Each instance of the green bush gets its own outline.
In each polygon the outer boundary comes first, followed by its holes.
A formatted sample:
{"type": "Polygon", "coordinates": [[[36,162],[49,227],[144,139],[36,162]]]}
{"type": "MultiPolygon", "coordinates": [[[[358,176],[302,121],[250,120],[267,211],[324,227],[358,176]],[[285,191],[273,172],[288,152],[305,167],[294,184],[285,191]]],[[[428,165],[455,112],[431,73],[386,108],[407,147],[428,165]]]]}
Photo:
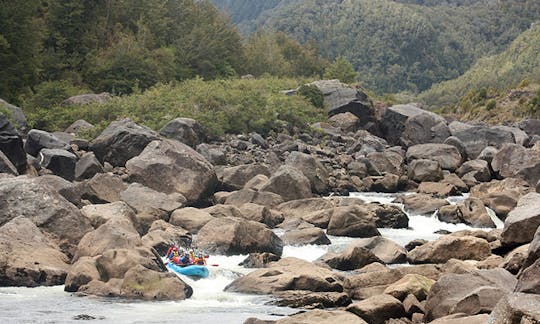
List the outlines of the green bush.
{"type": "Polygon", "coordinates": [[[491,101],[490,99],[486,105],[486,110],[490,111],[494,109],[496,106],[496,101],[493,99],[491,99],[491,101]]]}
{"type": "Polygon", "coordinates": [[[321,90],[317,87],[313,85],[302,85],[298,90],[298,94],[305,97],[306,98],[316,107],[320,108],[324,108],[324,95],[321,90]]]}

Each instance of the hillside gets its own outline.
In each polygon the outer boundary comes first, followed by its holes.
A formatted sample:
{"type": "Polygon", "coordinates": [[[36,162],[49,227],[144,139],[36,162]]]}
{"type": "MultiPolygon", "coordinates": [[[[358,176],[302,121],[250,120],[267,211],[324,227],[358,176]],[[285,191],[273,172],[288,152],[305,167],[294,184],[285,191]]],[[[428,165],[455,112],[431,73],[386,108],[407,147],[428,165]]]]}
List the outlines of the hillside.
{"type": "Polygon", "coordinates": [[[490,0],[452,1],[437,2],[429,1],[393,1],[387,0],[331,1],[313,0],[272,2],[273,8],[246,13],[238,10],[248,6],[240,6],[241,0],[215,1],[223,8],[227,8],[233,17],[251,17],[246,20],[237,20],[242,31],[252,32],[258,29],[281,31],[302,42],[315,40],[324,56],[330,59],[344,55],[359,72],[361,81],[368,87],[380,93],[389,93],[403,91],[419,92],[427,89],[436,83],[455,78],[467,71],[478,58],[499,53],[540,16],[540,2],[532,0],[512,0],[503,2],[490,0]],[[260,13],[257,19],[250,18],[260,13]]]}

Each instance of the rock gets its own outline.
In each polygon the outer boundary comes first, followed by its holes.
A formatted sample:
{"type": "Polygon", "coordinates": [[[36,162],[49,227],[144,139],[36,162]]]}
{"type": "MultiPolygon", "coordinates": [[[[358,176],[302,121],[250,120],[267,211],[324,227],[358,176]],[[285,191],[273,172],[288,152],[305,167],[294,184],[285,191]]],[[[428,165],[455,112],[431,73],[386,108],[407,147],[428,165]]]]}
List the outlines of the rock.
{"type": "Polygon", "coordinates": [[[359,269],[369,264],[378,262],[379,263],[383,262],[372,252],[366,248],[357,246],[351,243],[342,253],[338,254],[333,253],[329,252],[319,258],[319,262],[326,264],[332,268],[344,271],[359,269]]]}
{"type": "Polygon", "coordinates": [[[527,258],[524,263],[522,268],[524,269],[533,264],[536,260],[540,258],[540,227],[538,227],[531,243],[530,244],[527,254],[527,258]]]}
{"type": "Polygon", "coordinates": [[[429,242],[417,247],[408,253],[407,258],[409,262],[414,264],[423,263],[444,263],[453,258],[461,260],[482,260],[491,255],[491,250],[487,241],[479,238],[468,236],[463,237],[443,236],[435,241],[429,242]]]}
{"type": "Polygon", "coordinates": [[[49,149],[70,150],[70,145],[66,142],[61,140],[52,134],[45,131],[33,129],[28,132],[27,139],[24,146],[25,151],[36,158],[42,149],[49,149]]]}
{"type": "Polygon", "coordinates": [[[376,192],[393,193],[398,191],[400,177],[396,175],[387,173],[389,174],[386,174],[381,178],[374,181],[371,187],[371,190],[376,192]]]}
{"type": "Polygon", "coordinates": [[[375,237],[367,238],[355,240],[352,244],[354,246],[365,248],[373,253],[382,261],[387,264],[400,263],[404,263],[406,260],[406,250],[402,247],[396,243],[386,238],[379,236],[375,237]]]}
{"type": "Polygon", "coordinates": [[[431,279],[421,275],[415,274],[408,274],[404,276],[404,277],[388,286],[384,291],[385,294],[388,294],[402,301],[409,295],[413,295],[416,299],[421,301],[426,299],[429,292],[431,288],[435,281],[431,279]]]}
{"type": "Polygon", "coordinates": [[[139,155],[149,143],[159,138],[159,135],[150,129],[135,123],[129,119],[122,120],[113,122],[96,138],[90,143],[90,150],[93,151],[101,163],[108,162],[114,166],[124,166],[128,160],[139,155]]]}
{"type": "Polygon", "coordinates": [[[242,254],[256,252],[269,252],[281,256],[283,246],[283,242],[269,229],[263,224],[257,222],[236,218],[225,217],[223,218],[217,218],[209,222],[199,230],[196,240],[196,246],[209,252],[221,254],[242,254]]]}
{"type": "Polygon", "coordinates": [[[168,249],[173,244],[184,246],[191,246],[192,236],[190,232],[181,227],[170,224],[162,220],[158,220],[153,223],[148,231],[148,233],[141,238],[143,245],[153,248],[157,251],[159,255],[166,255],[168,249]]]}
{"type": "Polygon", "coordinates": [[[418,215],[430,215],[437,210],[443,206],[449,205],[447,199],[435,198],[430,195],[422,194],[412,194],[410,195],[403,195],[398,197],[392,202],[405,204],[404,205],[405,210],[411,214],[418,215]]]}
{"type": "Polygon", "coordinates": [[[217,205],[212,206],[201,210],[208,213],[212,216],[217,218],[222,217],[234,217],[243,218],[244,215],[241,212],[236,206],[232,205],[217,204],[217,205]]]}
{"type": "Polygon", "coordinates": [[[23,143],[22,139],[19,134],[15,128],[10,122],[6,116],[0,112],[0,150],[11,162],[16,168],[18,172],[22,174],[26,171],[27,165],[27,157],[23,147],[23,143]]]}
{"type": "Polygon", "coordinates": [[[495,172],[498,172],[499,175],[505,178],[516,176],[525,179],[531,186],[535,186],[540,179],[540,150],[531,149],[527,149],[522,146],[515,144],[508,144],[503,146],[495,156],[491,164],[495,172]]]}
{"type": "Polygon", "coordinates": [[[329,175],[327,170],[323,164],[310,155],[304,153],[298,152],[291,152],[287,158],[286,157],[285,163],[298,170],[309,180],[312,192],[322,194],[327,192],[328,188],[328,179],[329,175]]]}
{"type": "Polygon", "coordinates": [[[305,290],[315,292],[343,292],[343,287],[337,275],[331,270],[314,265],[310,262],[295,258],[284,258],[272,264],[267,268],[256,270],[236,279],[226,287],[224,291],[257,294],[270,294],[278,291],[291,290],[305,290]]]}
{"type": "Polygon", "coordinates": [[[188,146],[177,141],[169,140],[154,141],[147,145],[140,155],[129,160],[126,165],[129,175],[129,181],[134,182],[138,182],[148,187],[161,192],[168,193],[180,193],[186,198],[188,203],[194,203],[212,194],[217,184],[217,178],[212,165],[203,157],[188,146]]]}
{"type": "Polygon", "coordinates": [[[281,258],[280,257],[274,254],[266,252],[262,253],[250,253],[247,258],[242,261],[239,265],[244,267],[247,268],[265,268],[269,267],[269,263],[277,261],[281,258]]]}
{"type": "Polygon", "coordinates": [[[93,152],[89,152],[84,154],[76,163],[74,175],[76,180],[82,180],[91,178],[98,173],[103,173],[104,171],[103,167],[95,156],[93,152]]]}
{"type": "Polygon", "coordinates": [[[501,181],[497,180],[490,181],[492,182],[480,184],[471,188],[469,197],[481,199],[485,205],[492,209],[496,214],[496,215],[502,219],[506,218],[509,212],[515,208],[519,199],[530,191],[530,189],[526,181],[518,178],[508,178],[501,181]]]}
{"type": "Polygon", "coordinates": [[[84,120],[81,119],[74,122],[64,130],[64,132],[77,135],[81,134],[83,132],[91,130],[95,128],[95,126],[84,120]]]}
{"type": "Polygon", "coordinates": [[[540,135],[540,121],[539,119],[535,119],[529,118],[531,119],[525,119],[518,123],[518,128],[526,132],[529,136],[536,135],[540,135]]]}
{"type": "MultiPolygon", "coordinates": [[[[341,310],[334,310],[330,311],[326,310],[312,310],[307,312],[303,313],[296,314],[279,320],[274,323],[279,324],[305,324],[328,323],[353,324],[365,324],[367,323],[357,316],[349,312],[341,310]]],[[[251,323],[254,324],[263,324],[261,323],[251,323]]]]}
{"type": "Polygon", "coordinates": [[[281,306],[310,308],[334,308],[347,306],[351,303],[351,299],[346,293],[340,292],[316,292],[292,290],[288,290],[284,291],[278,291],[273,293],[273,296],[278,300],[272,303],[281,306]]]}
{"type": "Polygon", "coordinates": [[[447,171],[443,171],[443,176],[444,178],[439,182],[444,183],[448,183],[456,187],[456,189],[460,192],[464,193],[469,191],[469,187],[455,174],[447,171]]]}
{"type": "Polygon", "coordinates": [[[418,192],[422,194],[426,194],[434,196],[440,198],[444,198],[450,196],[454,196],[459,194],[458,190],[453,184],[441,182],[422,182],[417,189],[418,192]]]}
{"type": "Polygon", "coordinates": [[[439,163],[435,161],[426,159],[414,160],[408,164],[408,175],[409,179],[419,182],[430,181],[436,182],[443,179],[443,175],[441,167],[439,163]]]}
{"type": "Polygon", "coordinates": [[[212,215],[205,211],[190,207],[176,209],[171,215],[169,222],[174,225],[182,227],[188,231],[193,234],[197,234],[200,229],[207,223],[214,219],[212,215]]]}
{"type": "Polygon", "coordinates": [[[428,242],[427,240],[421,239],[415,239],[407,243],[404,247],[407,251],[410,251],[417,247],[422,245],[428,242]]]}
{"type": "Polygon", "coordinates": [[[402,211],[399,207],[394,205],[373,203],[370,203],[365,205],[367,209],[374,213],[375,221],[377,228],[408,228],[408,222],[409,220],[406,213],[402,211]]]}
{"type": "Polygon", "coordinates": [[[286,218],[301,218],[305,215],[322,210],[333,208],[334,206],[330,200],[325,198],[308,198],[302,199],[288,201],[278,205],[276,209],[282,212],[286,218]]]}
{"type": "Polygon", "coordinates": [[[380,234],[376,227],[374,214],[366,208],[362,208],[361,206],[347,206],[345,207],[338,207],[334,208],[333,212],[328,225],[327,234],[338,236],[363,237],[379,236],[380,234]]]}
{"type": "Polygon", "coordinates": [[[478,160],[482,160],[486,161],[490,166],[493,159],[498,152],[499,150],[496,148],[492,146],[486,146],[480,153],[477,158],[478,160]]]}
{"type": "Polygon", "coordinates": [[[251,203],[247,203],[240,206],[239,207],[243,218],[255,221],[266,224],[268,227],[273,228],[278,224],[283,221],[283,217],[281,213],[275,213],[277,214],[272,213],[270,209],[265,206],[260,205],[251,203]]]}
{"type": "Polygon", "coordinates": [[[152,300],[182,300],[190,297],[193,293],[193,289],[177,277],[174,273],[166,272],[159,272],[148,269],[141,265],[137,265],[126,272],[122,282],[121,291],[122,297],[152,300]]]}
{"type": "MultiPolygon", "coordinates": [[[[0,99],[0,110],[7,112],[11,124],[22,134],[26,134],[28,127],[26,117],[22,109],[9,103],[4,100],[0,99]]],[[[0,126],[2,123],[0,121],[0,126]]]]}
{"type": "Polygon", "coordinates": [[[445,205],[447,206],[442,206],[437,213],[438,220],[448,223],[457,224],[462,222],[463,220],[463,215],[460,208],[456,205],[445,205]]]}
{"type": "Polygon", "coordinates": [[[193,148],[202,143],[206,141],[206,136],[201,125],[195,120],[188,118],[177,118],[168,122],[159,132],[159,134],[167,138],[176,140],[181,142],[193,148]]]}
{"type": "Polygon", "coordinates": [[[61,248],[64,253],[71,255],[75,247],[86,233],[92,230],[90,222],[77,208],[58,193],[23,176],[13,178],[8,178],[0,180],[0,222],[0,226],[19,216],[30,219],[40,230],[49,235],[53,240],[61,248]]]}
{"type": "Polygon", "coordinates": [[[410,163],[415,160],[425,159],[435,161],[439,163],[442,169],[453,171],[459,168],[463,159],[457,148],[451,145],[443,144],[418,144],[408,148],[406,155],[407,162],[410,163]]]}
{"type": "Polygon", "coordinates": [[[105,204],[100,204],[83,206],[81,209],[82,214],[88,218],[94,228],[98,228],[109,220],[114,219],[126,219],[135,220],[135,214],[133,209],[123,201],[116,202],[105,204]]]}
{"type": "Polygon", "coordinates": [[[423,306],[413,294],[409,294],[402,302],[404,309],[406,313],[409,317],[413,315],[415,313],[419,313],[423,315],[425,311],[423,306]]]}
{"type": "Polygon", "coordinates": [[[381,294],[352,304],[347,307],[347,311],[354,313],[369,323],[376,324],[382,324],[391,318],[400,318],[406,316],[403,306],[399,300],[387,294],[381,294]]]}
{"type": "Polygon", "coordinates": [[[69,268],[69,260],[67,256],[59,250],[58,246],[49,240],[31,220],[23,216],[17,216],[0,226],[0,275],[0,282],[1,286],[23,286],[32,287],[44,285],[46,286],[59,285],[63,284],[69,268]]]}
{"type": "Polygon", "coordinates": [[[283,198],[279,195],[272,192],[256,191],[248,189],[241,189],[243,190],[236,191],[232,193],[227,196],[224,203],[229,205],[240,206],[247,203],[253,203],[269,207],[273,207],[283,203],[283,198]]]}
{"type": "Polygon", "coordinates": [[[122,279],[131,268],[141,265],[148,269],[156,271],[160,271],[161,269],[155,261],[156,256],[152,253],[150,249],[145,247],[137,247],[139,248],[121,249],[114,249],[105,251],[104,253],[96,258],[96,266],[100,274],[100,280],[106,282],[112,279],[122,279]]]}
{"type": "Polygon", "coordinates": [[[312,196],[311,189],[311,185],[308,178],[303,175],[300,171],[295,168],[288,165],[283,165],[270,177],[268,183],[260,189],[263,191],[272,192],[281,196],[286,201],[298,199],[309,198],[312,196]]]}
{"type": "Polygon", "coordinates": [[[221,169],[218,173],[218,177],[221,182],[224,189],[230,191],[239,190],[243,188],[249,180],[258,175],[270,176],[270,171],[266,166],[258,164],[248,164],[246,165],[242,165],[231,167],[221,169]]]}
{"type": "Polygon", "coordinates": [[[387,109],[381,120],[381,129],[384,135],[383,137],[390,143],[395,145],[410,146],[425,143],[442,143],[450,134],[449,130],[444,119],[436,114],[424,110],[413,105],[395,105],[387,109]]]}
{"type": "Polygon", "coordinates": [[[258,191],[265,185],[268,183],[269,178],[265,175],[259,174],[250,179],[244,186],[243,188],[245,189],[249,189],[253,190],[258,191]]]}
{"type": "Polygon", "coordinates": [[[527,258],[527,254],[530,244],[525,244],[527,245],[522,245],[514,249],[505,255],[503,263],[500,266],[516,276],[523,267],[527,258]]]}
{"type": "Polygon", "coordinates": [[[98,103],[100,104],[105,103],[111,99],[112,99],[112,94],[105,92],[98,94],[83,94],[70,97],[62,102],[60,105],[63,106],[80,105],[84,105],[92,103],[98,103]]]}
{"type": "Polygon", "coordinates": [[[529,193],[521,198],[518,203],[516,208],[509,213],[505,221],[503,231],[501,235],[501,242],[505,245],[513,245],[527,243],[531,242],[534,236],[536,230],[540,225],[540,194],[536,193],[529,193]]]}
{"type": "Polygon", "coordinates": [[[460,210],[461,218],[464,223],[470,225],[474,227],[483,227],[496,228],[495,224],[489,215],[483,203],[480,199],[472,198],[467,198],[462,202],[457,205],[460,210]]]}
{"type": "Polygon", "coordinates": [[[519,293],[515,292],[507,295],[501,298],[491,313],[489,317],[488,323],[536,323],[540,322],[540,308],[537,306],[540,305],[540,295],[519,293]]]}
{"type": "Polygon", "coordinates": [[[347,154],[351,154],[365,156],[373,152],[383,152],[388,145],[387,141],[384,139],[374,135],[369,132],[365,130],[360,130],[354,134],[354,138],[356,141],[347,149],[347,154]]]}
{"type": "Polygon", "coordinates": [[[489,314],[480,314],[471,316],[467,316],[467,314],[461,313],[456,313],[458,314],[453,314],[442,317],[430,322],[430,324],[459,324],[463,323],[474,324],[484,324],[488,322],[489,314]]]}
{"type": "Polygon", "coordinates": [[[77,292],[81,286],[85,285],[94,280],[99,281],[100,277],[100,274],[96,266],[96,258],[86,257],[79,258],[70,268],[65,280],[65,284],[64,290],[67,292],[77,292]]]}
{"type": "Polygon", "coordinates": [[[319,228],[315,227],[306,228],[287,231],[285,234],[280,237],[284,244],[289,245],[327,245],[331,244],[331,242],[324,232],[324,231],[319,228]]]}
{"type": "Polygon", "coordinates": [[[209,147],[207,144],[201,144],[197,146],[196,151],[200,154],[208,161],[213,165],[223,165],[227,164],[227,158],[225,153],[223,150],[216,148],[209,147]]]}
{"type": "Polygon", "coordinates": [[[35,177],[30,180],[39,186],[45,186],[63,196],[67,200],[78,207],[82,206],[81,198],[82,192],[80,186],[68,181],[65,179],[55,175],[42,175],[44,176],[35,177]]]}
{"type": "Polygon", "coordinates": [[[260,134],[256,133],[252,133],[250,139],[252,143],[257,145],[264,149],[268,149],[269,148],[269,144],[268,143],[260,134]]]}
{"type": "Polygon", "coordinates": [[[391,174],[399,175],[403,174],[403,167],[404,159],[402,155],[393,151],[387,150],[383,152],[372,152],[366,155],[366,161],[370,175],[382,175],[390,173],[391,174]]]}
{"type": "Polygon", "coordinates": [[[42,149],[39,154],[39,163],[42,167],[47,169],[51,171],[55,174],[69,181],[73,181],[75,177],[75,170],[77,157],[73,153],[60,149],[42,149]]]}
{"type": "Polygon", "coordinates": [[[495,130],[498,130],[512,133],[514,136],[514,143],[519,145],[524,146],[526,145],[529,139],[529,135],[527,133],[520,129],[516,127],[511,127],[502,125],[499,125],[495,126],[490,127],[495,130]]]}
{"type": "Polygon", "coordinates": [[[430,321],[454,313],[464,313],[470,315],[489,312],[492,310],[500,299],[513,290],[517,280],[508,272],[504,269],[498,268],[499,269],[481,270],[477,270],[467,274],[447,274],[442,276],[432,287],[428,295],[425,307],[426,313],[425,320],[430,321]]]}
{"type": "Polygon", "coordinates": [[[0,151],[0,173],[4,173],[17,176],[19,174],[16,168],[12,163],[2,151],[0,151]]]}
{"type": "Polygon", "coordinates": [[[360,119],[353,114],[349,112],[341,113],[334,115],[328,119],[329,123],[334,127],[339,128],[345,132],[355,132],[359,129],[360,119]]]}
{"type": "Polygon", "coordinates": [[[464,143],[467,156],[471,159],[476,159],[482,150],[488,146],[492,146],[499,149],[506,143],[515,143],[514,135],[510,132],[504,130],[496,129],[484,126],[469,126],[463,129],[457,130],[453,130],[452,124],[456,123],[455,121],[449,125],[451,130],[452,135],[460,139],[464,143]]]}
{"type": "Polygon", "coordinates": [[[470,172],[474,172],[474,176],[478,181],[483,182],[489,182],[491,179],[491,174],[488,163],[487,161],[478,159],[480,160],[473,160],[463,163],[461,167],[456,170],[456,174],[461,177],[470,172]]]}
{"type": "Polygon", "coordinates": [[[91,179],[84,182],[81,190],[83,191],[82,198],[90,201],[93,203],[97,204],[113,202],[121,200],[120,193],[127,189],[127,185],[122,180],[119,176],[108,173],[100,173],[91,178],[91,179]]]}
{"type": "Polygon", "coordinates": [[[515,291],[518,292],[540,294],[540,283],[538,279],[540,276],[540,259],[536,259],[536,261],[531,265],[523,269],[518,276],[518,282],[515,291]]]}
{"type": "Polygon", "coordinates": [[[464,160],[466,160],[468,158],[464,143],[458,138],[454,136],[450,136],[444,140],[443,144],[451,145],[455,147],[459,152],[464,160]]]}

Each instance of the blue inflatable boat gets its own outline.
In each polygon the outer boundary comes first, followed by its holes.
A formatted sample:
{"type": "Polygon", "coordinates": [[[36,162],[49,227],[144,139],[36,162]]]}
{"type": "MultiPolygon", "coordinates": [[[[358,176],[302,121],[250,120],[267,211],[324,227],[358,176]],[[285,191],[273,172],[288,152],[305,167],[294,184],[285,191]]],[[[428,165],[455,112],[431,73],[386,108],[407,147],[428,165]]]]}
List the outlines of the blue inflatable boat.
{"type": "Polygon", "coordinates": [[[207,267],[203,265],[191,265],[183,267],[177,265],[172,262],[168,262],[166,266],[167,266],[167,268],[179,274],[180,274],[192,277],[205,278],[209,276],[209,271],[207,267]]]}

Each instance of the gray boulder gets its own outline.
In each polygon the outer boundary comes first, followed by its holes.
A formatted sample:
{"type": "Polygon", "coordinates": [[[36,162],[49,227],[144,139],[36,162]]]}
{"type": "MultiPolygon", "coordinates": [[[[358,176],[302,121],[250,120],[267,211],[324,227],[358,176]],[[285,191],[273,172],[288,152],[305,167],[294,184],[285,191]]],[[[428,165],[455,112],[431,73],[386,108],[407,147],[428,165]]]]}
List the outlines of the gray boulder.
{"type": "Polygon", "coordinates": [[[426,159],[435,161],[440,164],[442,169],[453,171],[460,167],[463,159],[457,148],[455,146],[444,144],[420,144],[409,147],[407,151],[406,156],[408,163],[415,160],[420,159],[426,159]]]}
{"type": "Polygon", "coordinates": [[[376,219],[374,213],[366,207],[357,205],[353,206],[338,207],[334,208],[328,225],[327,234],[337,236],[364,237],[380,236],[380,233],[377,229],[375,221],[376,219]]]}
{"type": "Polygon", "coordinates": [[[516,176],[525,179],[531,186],[535,186],[540,179],[540,150],[535,150],[534,148],[528,149],[516,144],[507,144],[496,154],[491,164],[494,171],[504,178],[512,177],[516,176]]]}
{"type": "Polygon", "coordinates": [[[452,135],[460,139],[464,143],[467,156],[471,159],[476,159],[485,147],[492,146],[499,149],[506,143],[515,143],[515,139],[512,132],[504,130],[491,128],[486,126],[473,126],[467,125],[467,126],[454,129],[451,125],[457,122],[454,122],[450,124],[452,135]]]}
{"type": "Polygon", "coordinates": [[[409,179],[419,182],[429,181],[430,182],[436,182],[443,179],[443,174],[442,169],[439,162],[427,159],[416,159],[409,163],[408,168],[408,175],[409,179]]]}
{"type": "Polygon", "coordinates": [[[286,157],[285,163],[299,170],[306,177],[307,177],[311,185],[311,190],[312,192],[321,194],[326,192],[328,189],[328,177],[329,175],[328,171],[324,165],[312,156],[304,153],[298,152],[291,152],[287,158],[286,157]]]}
{"type": "Polygon", "coordinates": [[[491,313],[488,320],[488,323],[509,323],[513,324],[524,323],[540,323],[540,317],[540,295],[534,294],[516,293],[507,294],[507,295],[500,299],[496,306],[491,313]]]}
{"type": "Polygon", "coordinates": [[[76,163],[77,157],[72,153],[62,149],[42,149],[39,154],[39,162],[40,166],[49,170],[53,172],[53,174],[57,175],[69,181],[73,181],[75,177],[75,173],[76,163]]]}
{"type": "Polygon", "coordinates": [[[0,150],[11,162],[16,168],[18,172],[22,174],[26,171],[27,167],[27,157],[23,147],[23,142],[21,137],[15,128],[4,114],[0,112],[0,150]]]}
{"type": "Polygon", "coordinates": [[[540,193],[529,193],[521,198],[518,202],[517,207],[510,212],[505,220],[504,227],[501,236],[501,242],[505,245],[513,245],[529,243],[533,240],[536,230],[540,225],[540,193]]]}
{"type": "Polygon", "coordinates": [[[104,171],[103,167],[93,152],[88,152],[81,156],[81,158],[76,162],[74,175],[76,180],[82,180],[91,178],[98,173],[103,173],[104,171]]]}
{"type": "Polygon", "coordinates": [[[12,163],[2,151],[0,151],[0,173],[4,173],[14,175],[19,175],[19,174],[16,168],[12,163]]]}
{"type": "Polygon", "coordinates": [[[244,165],[241,165],[230,167],[223,168],[216,170],[217,175],[224,189],[229,191],[238,190],[242,189],[246,184],[250,180],[257,175],[261,175],[270,176],[270,172],[267,166],[259,164],[248,164],[244,165]]]}
{"type": "Polygon", "coordinates": [[[25,115],[22,109],[7,102],[0,98],[0,111],[7,112],[9,119],[13,125],[21,134],[25,134],[28,130],[27,120],[25,115]]]}
{"type": "Polygon", "coordinates": [[[280,195],[286,201],[298,199],[309,198],[312,196],[311,189],[311,185],[309,180],[300,170],[288,165],[283,165],[270,177],[268,183],[263,186],[260,191],[264,192],[265,191],[274,193],[280,195]]]}
{"type": "Polygon", "coordinates": [[[70,97],[65,100],[60,104],[61,106],[82,105],[93,103],[98,103],[100,104],[105,103],[111,99],[112,99],[112,94],[105,92],[98,94],[83,94],[70,97]]]}
{"type": "Polygon", "coordinates": [[[39,153],[42,149],[53,149],[70,150],[69,143],[64,141],[60,139],[54,135],[45,131],[33,129],[28,132],[27,139],[24,146],[26,152],[32,156],[37,157],[39,153]]]}
{"type": "Polygon", "coordinates": [[[159,131],[161,135],[167,138],[177,140],[193,148],[202,143],[206,141],[206,135],[203,130],[202,126],[195,120],[188,118],[177,118],[170,121],[159,131]]]}
{"type": "Polygon", "coordinates": [[[83,132],[91,130],[95,128],[95,126],[84,120],[81,119],[74,122],[63,131],[66,133],[78,135],[83,132]]]}

